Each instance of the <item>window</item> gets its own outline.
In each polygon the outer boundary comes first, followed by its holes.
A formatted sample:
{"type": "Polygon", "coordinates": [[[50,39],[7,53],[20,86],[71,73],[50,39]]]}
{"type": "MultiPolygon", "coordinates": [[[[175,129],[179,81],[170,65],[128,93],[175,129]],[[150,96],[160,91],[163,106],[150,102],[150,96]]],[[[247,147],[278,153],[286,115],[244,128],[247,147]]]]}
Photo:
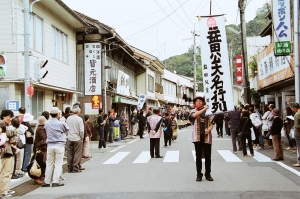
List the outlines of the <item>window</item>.
{"type": "Polygon", "coordinates": [[[43,20],[39,17],[36,15],[32,14],[30,20],[30,48],[35,50],[39,52],[43,52],[43,20]]]}
{"type": "Polygon", "coordinates": [[[148,90],[152,92],[154,92],[154,77],[152,77],[152,76],[148,74],[148,90]]]}
{"type": "MultiPolygon", "coordinates": [[[[34,93],[34,95],[32,97],[32,105],[31,103],[32,112],[31,114],[37,119],[41,114],[44,110],[44,91],[35,90],[34,93]]],[[[21,106],[25,107],[24,89],[22,89],[21,92],[21,106]]]]}
{"type": "Polygon", "coordinates": [[[161,75],[159,73],[155,73],[155,83],[161,84],[161,75]]]}
{"type": "Polygon", "coordinates": [[[68,50],[67,35],[58,29],[54,27],[52,27],[52,54],[53,58],[54,58],[65,63],[68,63],[68,50]]]}

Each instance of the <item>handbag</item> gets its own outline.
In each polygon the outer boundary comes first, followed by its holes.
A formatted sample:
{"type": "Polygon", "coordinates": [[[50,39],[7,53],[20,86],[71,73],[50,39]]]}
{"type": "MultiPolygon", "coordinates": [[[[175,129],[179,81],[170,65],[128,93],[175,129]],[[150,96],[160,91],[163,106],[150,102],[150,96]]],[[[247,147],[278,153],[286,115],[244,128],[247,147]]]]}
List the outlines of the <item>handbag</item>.
{"type": "Polygon", "coordinates": [[[262,131],[268,131],[269,128],[267,124],[263,124],[262,127],[262,131]]]}
{"type": "Polygon", "coordinates": [[[37,162],[35,158],[34,161],[30,170],[30,175],[33,176],[40,177],[42,172],[41,173],[41,168],[37,162]]]}
{"type": "Polygon", "coordinates": [[[294,128],[291,128],[290,133],[289,135],[291,139],[295,139],[294,132],[294,128]]]}
{"type": "Polygon", "coordinates": [[[22,141],[18,135],[18,137],[17,148],[22,149],[25,147],[24,143],[22,141]]]}
{"type": "Polygon", "coordinates": [[[282,127],[281,132],[281,136],[285,136],[286,135],[284,127],[282,127]]]}
{"type": "Polygon", "coordinates": [[[254,127],[250,128],[251,132],[251,136],[252,140],[255,140],[256,138],[255,133],[253,128],[254,127]]]}
{"type": "Polygon", "coordinates": [[[32,136],[31,132],[29,131],[27,131],[25,132],[26,138],[31,138],[32,136]]]}
{"type": "Polygon", "coordinates": [[[242,127],[242,131],[238,134],[238,139],[241,139],[243,134],[242,132],[243,132],[246,124],[248,120],[248,117],[245,123],[243,129],[242,127]]]}

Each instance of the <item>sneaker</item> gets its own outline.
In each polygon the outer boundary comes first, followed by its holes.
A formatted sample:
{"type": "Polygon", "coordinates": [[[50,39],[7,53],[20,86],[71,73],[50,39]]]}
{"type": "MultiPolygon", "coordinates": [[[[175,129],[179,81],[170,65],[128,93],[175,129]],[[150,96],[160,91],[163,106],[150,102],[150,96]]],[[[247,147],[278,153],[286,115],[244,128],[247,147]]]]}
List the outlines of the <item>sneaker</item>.
{"type": "Polygon", "coordinates": [[[290,150],[291,148],[292,147],[288,147],[287,149],[286,147],[286,150],[290,150]]]}
{"type": "Polygon", "coordinates": [[[298,162],[297,164],[293,164],[293,167],[300,167],[300,164],[298,162]]]}
{"type": "Polygon", "coordinates": [[[2,197],[11,197],[12,195],[8,193],[4,194],[2,194],[2,197]]]}
{"type": "Polygon", "coordinates": [[[107,147],[103,148],[105,152],[107,148],[105,148],[107,147]]]}
{"type": "Polygon", "coordinates": [[[264,148],[258,147],[257,146],[257,150],[260,150],[264,148]]]}
{"type": "Polygon", "coordinates": [[[13,174],[11,178],[12,179],[18,179],[19,177],[15,174],[13,174]]]}
{"type": "Polygon", "coordinates": [[[237,154],[237,151],[232,152],[235,154],[237,154]]]}
{"type": "Polygon", "coordinates": [[[14,194],[15,192],[16,191],[10,190],[8,190],[8,194],[14,194]]]}
{"type": "Polygon", "coordinates": [[[293,148],[290,149],[292,150],[297,150],[297,147],[293,147],[293,148]]]}

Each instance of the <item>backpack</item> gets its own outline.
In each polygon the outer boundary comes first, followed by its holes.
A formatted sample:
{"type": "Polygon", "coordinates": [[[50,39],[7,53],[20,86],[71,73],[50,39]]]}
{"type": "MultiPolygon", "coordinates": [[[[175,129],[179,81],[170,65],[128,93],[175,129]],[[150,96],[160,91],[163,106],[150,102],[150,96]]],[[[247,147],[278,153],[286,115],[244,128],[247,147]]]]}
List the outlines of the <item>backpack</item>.
{"type": "Polygon", "coordinates": [[[98,118],[100,115],[96,115],[93,120],[92,124],[93,128],[98,128],[99,127],[98,118]]]}

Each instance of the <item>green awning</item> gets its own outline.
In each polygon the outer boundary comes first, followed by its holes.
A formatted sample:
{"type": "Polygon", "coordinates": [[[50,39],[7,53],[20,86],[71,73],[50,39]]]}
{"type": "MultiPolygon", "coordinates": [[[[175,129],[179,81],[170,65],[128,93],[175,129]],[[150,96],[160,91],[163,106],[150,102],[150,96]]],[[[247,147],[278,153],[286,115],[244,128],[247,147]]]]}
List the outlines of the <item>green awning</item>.
{"type": "Polygon", "coordinates": [[[112,98],[112,103],[120,103],[133,105],[137,105],[138,101],[137,100],[129,99],[119,96],[114,96],[116,97],[112,98]]]}

